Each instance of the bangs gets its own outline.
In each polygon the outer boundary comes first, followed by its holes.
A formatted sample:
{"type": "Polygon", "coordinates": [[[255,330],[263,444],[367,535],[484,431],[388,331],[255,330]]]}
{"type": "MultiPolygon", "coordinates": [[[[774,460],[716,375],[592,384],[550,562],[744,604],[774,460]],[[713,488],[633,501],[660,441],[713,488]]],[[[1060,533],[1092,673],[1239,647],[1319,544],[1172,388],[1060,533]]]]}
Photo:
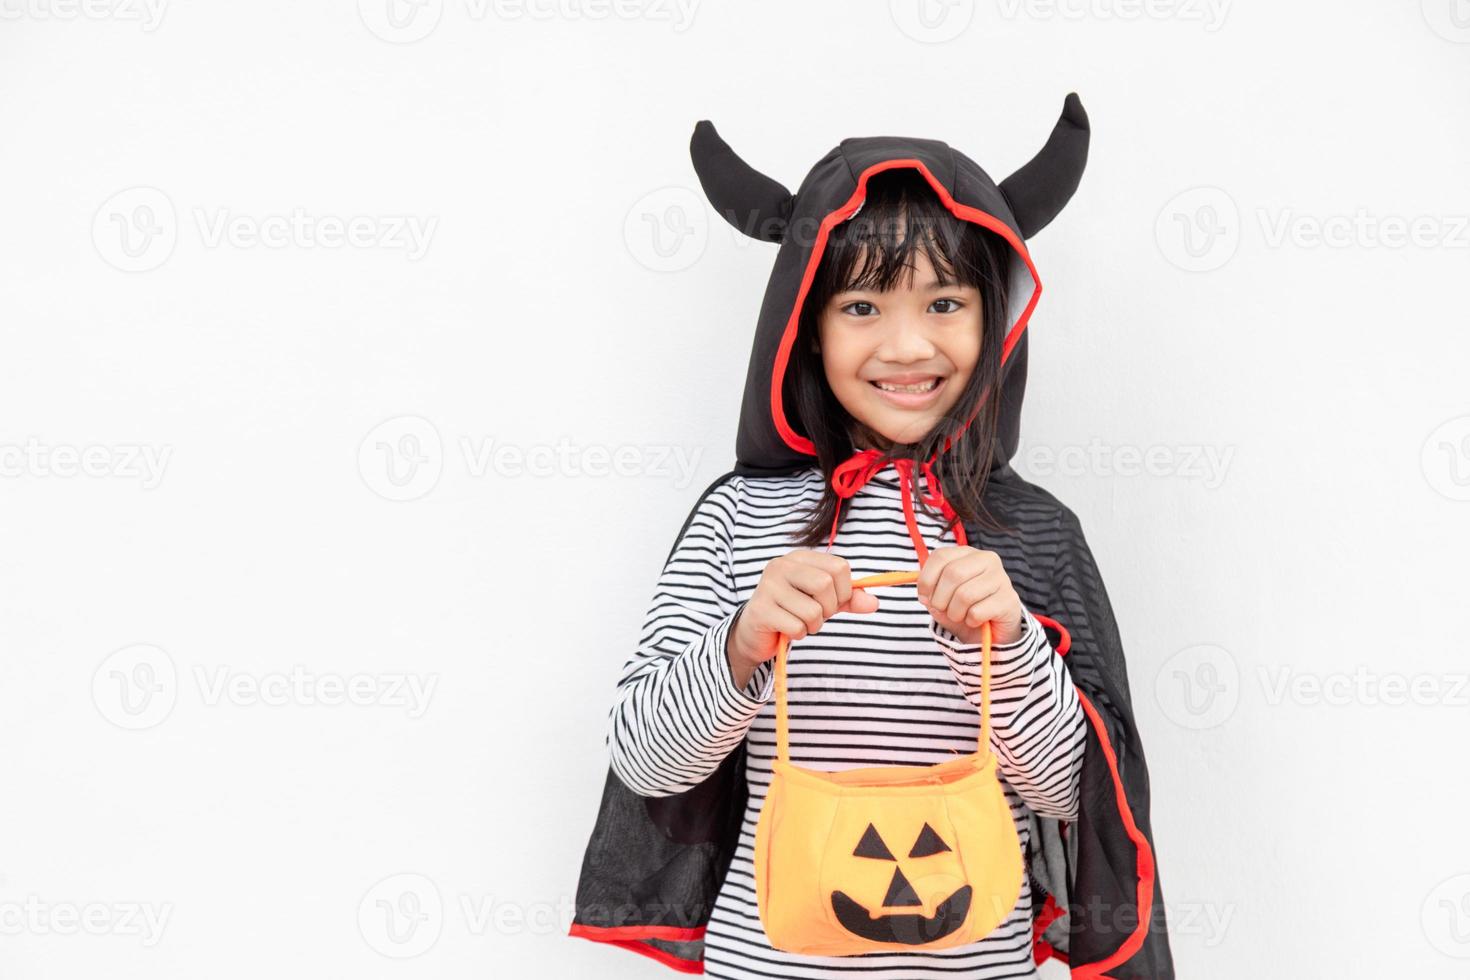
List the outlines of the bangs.
{"type": "Polygon", "coordinates": [[[869,182],[867,198],[856,214],[835,228],[830,236],[815,288],[818,296],[826,299],[843,292],[855,290],[887,291],[911,285],[920,251],[927,257],[940,286],[971,286],[983,291],[999,284],[984,268],[993,265],[976,253],[989,250],[991,257],[1003,254],[992,242],[975,240],[995,237],[991,232],[957,218],[944,207],[920,174],[912,170],[893,170],[877,175],[869,182]]]}

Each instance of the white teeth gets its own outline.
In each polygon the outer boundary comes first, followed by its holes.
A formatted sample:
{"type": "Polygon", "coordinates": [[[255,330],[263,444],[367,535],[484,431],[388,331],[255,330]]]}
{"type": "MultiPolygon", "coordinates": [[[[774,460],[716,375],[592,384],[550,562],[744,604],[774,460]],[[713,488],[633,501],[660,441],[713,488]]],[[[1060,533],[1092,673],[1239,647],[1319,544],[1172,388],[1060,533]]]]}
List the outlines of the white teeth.
{"type": "Polygon", "coordinates": [[[880,389],[894,392],[917,393],[923,393],[933,390],[937,385],[939,380],[937,377],[921,384],[899,385],[891,384],[880,381],[874,382],[880,389]]]}

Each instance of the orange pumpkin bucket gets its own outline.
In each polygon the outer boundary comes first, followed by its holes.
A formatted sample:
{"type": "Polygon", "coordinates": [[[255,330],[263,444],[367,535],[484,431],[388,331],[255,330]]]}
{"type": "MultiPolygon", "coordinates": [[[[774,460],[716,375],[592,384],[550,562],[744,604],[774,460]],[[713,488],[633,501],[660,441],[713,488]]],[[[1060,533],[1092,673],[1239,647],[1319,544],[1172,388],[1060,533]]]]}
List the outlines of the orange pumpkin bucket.
{"type": "MultiPolygon", "coordinates": [[[[773,948],[805,955],[847,956],[880,951],[940,950],[972,943],[984,938],[1009,915],[1019,898],[1024,871],[1018,836],[990,748],[991,625],[982,624],[981,727],[977,751],[936,765],[863,767],[834,772],[807,769],[790,762],[786,669],[788,637],[779,636],[774,675],[778,750],[755,834],[754,865],[760,919],[773,948]]],[[[881,573],[852,581],[854,589],[916,582],[918,570],[881,573]]]]}

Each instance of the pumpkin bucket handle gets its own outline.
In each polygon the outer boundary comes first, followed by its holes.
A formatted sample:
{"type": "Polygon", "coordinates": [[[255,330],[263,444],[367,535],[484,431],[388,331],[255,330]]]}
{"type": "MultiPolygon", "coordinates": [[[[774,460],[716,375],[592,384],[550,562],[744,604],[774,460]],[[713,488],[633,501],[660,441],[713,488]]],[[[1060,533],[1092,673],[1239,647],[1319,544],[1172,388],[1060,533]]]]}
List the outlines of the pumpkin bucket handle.
{"type": "MultiPolygon", "coordinates": [[[[789,764],[789,721],[788,717],[786,664],[788,652],[788,638],[784,633],[778,635],[774,682],[778,759],[784,764],[789,764]]],[[[992,630],[990,621],[981,624],[982,671],[981,694],[981,726],[978,751],[984,753],[989,752],[990,736],[990,686],[992,630]]],[[[868,588],[917,582],[919,570],[881,572],[851,581],[852,588],[868,588]]]]}

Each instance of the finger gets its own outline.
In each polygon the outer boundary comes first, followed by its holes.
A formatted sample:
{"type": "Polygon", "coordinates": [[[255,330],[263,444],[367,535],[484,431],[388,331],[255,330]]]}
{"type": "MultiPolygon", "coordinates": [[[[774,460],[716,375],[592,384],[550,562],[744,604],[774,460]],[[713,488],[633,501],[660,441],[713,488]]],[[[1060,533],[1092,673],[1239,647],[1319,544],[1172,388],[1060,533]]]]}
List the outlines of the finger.
{"type": "Polygon", "coordinates": [[[1003,616],[1005,609],[1005,604],[1000,597],[992,597],[973,605],[966,611],[963,621],[966,626],[977,628],[986,621],[996,621],[1003,616]]]}
{"type": "Polygon", "coordinates": [[[945,567],[957,559],[961,557],[961,549],[954,547],[932,550],[923,565],[916,580],[916,587],[919,599],[928,604],[945,567]]]}
{"type": "Polygon", "coordinates": [[[941,571],[930,598],[930,607],[950,610],[957,591],[965,582],[980,575],[983,571],[985,560],[975,552],[971,551],[952,559],[941,571]]]}
{"type": "Polygon", "coordinates": [[[999,622],[1019,623],[1025,616],[1025,607],[1013,585],[1008,580],[1005,585],[994,594],[990,601],[991,605],[981,611],[986,619],[999,622]],[[1019,617],[1016,610],[1020,610],[1019,617]]]}
{"type": "MultiPolygon", "coordinates": [[[[807,633],[805,624],[800,618],[779,607],[774,607],[765,619],[768,631],[783,634],[790,640],[802,639],[807,633]]],[[[770,654],[774,655],[776,645],[773,637],[770,654]]]]}
{"type": "Polygon", "coordinates": [[[790,551],[786,557],[796,562],[814,567],[821,568],[834,572],[848,563],[841,556],[827,552],[821,552],[804,549],[790,551]]]}
{"type": "Polygon", "coordinates": [[[789,584],[803,593],[810,596],[819,603],[824,619],[836,614],[840,605],[837,593],[836,585],[830,572],[825,569],[814,566],[803,565],[793,568],[787,580],[789,584]]]}
{"type": "Polygon", "coordinates": [[[831,556],[836,559],[837,567],[831,572],[836,596],[840,605],[849,604],[853,594],[851,569],[848,562],[838,556],[831,556]]]}
{"type": "MultiPolygon", "coordinates": [[[[779,606],[800,620],[805,626],[803,636],[817,633],[825,620],[821,605],[809,595],[794,588],[789,587],[776,597],[776,601],[779,606]]],[[[792,637],[798,639],[802,637],[792,637]]]]}
{"type": "Polygon", "coordinates": [[[876,611],[879,606],[879,601],[876,596],[863,589],[853,589],[850,600],[841,607],[841,611],[849,611],[857,613],[868,613],[876,611]]]}
{"type": "Polygon", "coordinates": [[[989,599],[1003,588],[1004,584],[998,570],[992,569],[963,581],[955,590],[946,608],[947,615],[953,620],[962,620],[970,608],[989,599]]]}
{"type": "Polygon", "coordinates": [[[802,550],[792,552],[790,556],[803,564],[823,570],[831,576],[839,605],[848,601],[851,593],[851,569],[846,559],[832,553],[802,550]]]}

